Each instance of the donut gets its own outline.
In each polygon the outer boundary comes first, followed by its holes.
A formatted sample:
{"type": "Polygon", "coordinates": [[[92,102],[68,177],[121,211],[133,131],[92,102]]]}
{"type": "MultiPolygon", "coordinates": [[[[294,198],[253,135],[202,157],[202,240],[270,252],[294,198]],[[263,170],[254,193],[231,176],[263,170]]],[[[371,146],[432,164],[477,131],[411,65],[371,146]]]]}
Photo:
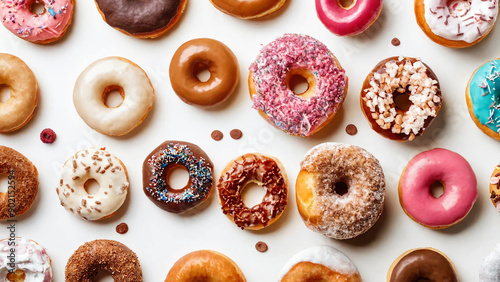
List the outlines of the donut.
{"type": "Polygon", "coordinates": [[[500,198],[500,164],[498,164],[495,168],[491,176],[490,181],[489,192],[490,190],[490,198],[493,204],[497,209],[500,213],[500,204],[499,206],[500,198]]]}
{"type": "Polygon", "coordinates": [[[201,148],[194,144],[188,142],[178,141],[166,141],[157,147],[148,155],[143,164],[143,190],[150,200],[160,208],[169,212],[176,213],[182,213],[194,208],[208,199],[212,190],[213,184],[213,164],[208,156],[201,148]],[[178,189],[173,189],[168,182],[168,176],[171,170],[177,167],[182,167],[186,169],[189,175],[189,180],[185,187],[178,189]]]}
{"type": "Polygon", "coordinates": [[[155,96],[153,87],[146,73],[136,64],[124,58],[118,57],[108,57],[96,61],[89,65],[79,76],[75,84],[73,95],[73,102],[78,113],[87,125],[99,132],[108,135],[117,136],[126,134],[143,122],[149,112],[154,102],[155,96]],[[113,108],[108,107],[105,103],[106,94],[114,90],[119,90],[123,100],[121,104],[113,108]]]}
{"type": "Polygon", "coordinates": [[[316,10],[318,17],[325,27],[331,32],[339,36],[352,36],[357,35],[363,32],[371,26],[379,16],[381,12],[383,4],[383,0],[352,0],[354,1],[340,0],[335,1],[327,0],[315,0],[316,10]]]}
{"type": "Polygon", "coordinates": [[[476,177],[470,165],[463,157],[456,153],[443,148],[436,148],[418,154],[407,164],[402,173],[399,182],[399,198],[402,208],[409,217],[418,223],[426,227],[434,229],[442,229],[453,225],[461,221],[468,214],[476,200],[478,195],[476,177]],[[440,182],[444,188],[444,192],[441,196],[437,198],[431,194],[431,185],[436,182],[440,182]]]}
{"type": "Polygon", "coordinates": [[[363,234],[375,224],[383,210],[385,195],[385,177],[379,162],[372,154],[357,146],[338,143],[324,143],[314,147],[306,153],[304,160],[300,163],[300,171],[297,177],[295,189],[298,210],[306,226],[312,230],[334,239],[349,239],[363,234]]]}
{"type": "Polygon", "coordinates": [[[0,133],[10,132],[18,129],[25,125],[32,117],[38,101],[38,83],[31,69],[19,58],[9,54],[0,53],[0,85],[7,85],[10,89],[10,97],[5,103],[0,102],[0,133]]]}
{"type": "Polygon", "coordinates": [[[241,229],[258,230],[268,226],[275,222],[281,215],[287,204],[288,183],[286,173],[280,161],[273,157],[257,153],[250,153],[238,157],[230,161],[225,167],[221,173],[217,186],[220,203],[223,213],[241,229]],[[252,207],[246,207],[241,198],[241,192],[247,184],[252,182],[266,189],[266,193],[263,198],[262,202],[252,207]]]}
{"type": "Polygon", "coordinates": [[[226,256],[218,252],[210,250],[198,250],[190,253],[180,258],[172,267],[168,273],[165,282],[179,282],[202,281],[213,281],[236,282],[245,282],[246,278],[236,263],[226,256]]]}
{"type": "Polygon", "coordinates": [[[140,263],[137,256],[133,251],[123,244],[119,242],[111,240],[105,240],[101,239],[88,242],[78,248],[69,259],[65,268],[65,282],[93,282],[99,271],[105,271],[109,273],[116,282],[139,282],[143,281],[140,263]]]}
{"type": "Polygon", "coordinates": [[[420,27],[429,38],[436,43],[446,47],[459,48],[463,48],[471,46],[481,41],[492,29],[497,19],[497,15],[499,11],[497,0],[470,0],[466,1],[460,0],[415,0],[414,5],[417,22],[420,27]]]}
{"type": "Polygon", "coordinates": [[[55,41],[62,37],[66,32],[72,20],[75,0],[2,0],[0,3],[0,17],[4,26],[11,32],[20,38],[33,43],[42,44],[47,44],[55,41]],[[43,4],[44,8],[42,14],[37,14],[32,11],[32,6],[36,3],[43,4]]]}
{"type": "Polygon", "coordinates": [[[397,258],[391,265],[387,275],[387,282],[433,281],[452,282],[457,282],[458,280],[455,267],[451,260],[444,253],[432,248],[418,248],[407,251],[397,258]]]}
{"type": "Polygon", "coordinates": [[[486,63],[474,71],[467,85],[466,92],[466,101],[470,116],[478,128],[490,137],[500,141],[500,101],[499,97],[500,89],[500,58],[486,63]]]}
{"type": "Polygon", "coordinates": [[[253,19],[263,17],[273,13],[280,9],[285,4],[287,0],[222,0],[209,0],[216,8],[222,12],[237,18],[246,19],[253,19]]]}
{"type": "Polygon", "coordinates": [[[500,269],[497,267],[500,263],[500,244],[497,244],[484,258],[482,261],[479,273],[479,282],[496,282],[500,281],[500,269]]]}
{"type": "Polygon", "coordinates": [[[425,130],[433,121],[442,105],[442,97],[439,83],[435,74],[428,66],[419,59],[406,57],[390,57],[378,63],[364,81],[360,97],[361,107],[365,116],[373,130],[386,138],[402,142],[411,141],[416,137],[422,135],[425,130]],[[407,102],[398,103],[400,98],[405,98],[407,102]]]}
{"type": "Polygon", "coordinates": [[[187,0],[165,0],[143,1],[117,0],[95,0],[96,5],[99,12],[106,23],[117,30],[127,35],[139,38],[155,38],[161,36],[174,26],[180,18],[187,4],[187,0]]]}
{"type": "Polygon", "coordinates": [[[283,282],[308,281],[332,281],[355,282],[360,282],[362,281],[360,273],[354,263],[342,252],[330,246],[313,246],[298,253],[291,258],[281,270],[280,281],[283,282]]]}
{"type": "Polygon", "coordinates": [[[123,204],[126,198],[129,186],[127,170],[124,164],[117,158],[103,148],[99,149],[93,148],[89,148],[77,152],[66,161],[61,170],[59,185],[56,189],[61,205],[67,210],[85,220],[93,221],[111,217],[123,204]],[[98,193],[90,194],[86,191],[86,183],[90,180],[98,181],[99,187],[98,193]]]}
{"type": "Polygon", "coordinates": [[[12,237],[6,239],[0,240],[0,277],[1,281],[41,281],[48,282],[52,281],[52,273],[51,260],[45,248],[44,248],[34,241],[23,237],[12,237]]]}
{"type": "Polygon", "coordinates": [[[38,187],[39,183],[38,178],[38,173],[37,169],[31,161],[22,154],[11,148],[0,145],[0,175],[6,176],[7,180],[8,188],[5,193],[0,193],[0,220],[4,220],[16,217],[22,215],[31,207],[35,200],[38,192],[38,187]]]}
{"type": "Polygon", "coordinates": [[[348,80],[344,70],[336,58],[323,43],[307,35],[287,34],[270,43],[263,48],[257,58],[250,66],[249,89],[254,108],[272,125],[288,134],[305,137],[309,137],[326,125],[340,108],[347,93],[347,84],[348,80]],[[290,88],[290,80],[295,76],[301,76],[307,80],[309,87],[307,91],[297,96],[290,88]]]}
{"type": "Polygon", "coordinates": [[[234,91],[239,81],[239,65],[236,57],[230,49],[225,45],[217,40],[206,38],[200,38],[191,40],[183,44],[177,49],[171,61],[169,71],[171,84],[174,91],[183,102],[202,108],[208,108],[216,106],[227,100],[234,91]],[[197,72],[203,69],[207,69],[211,75],[207,81],[201,82],[197,76],[197,72]]]}

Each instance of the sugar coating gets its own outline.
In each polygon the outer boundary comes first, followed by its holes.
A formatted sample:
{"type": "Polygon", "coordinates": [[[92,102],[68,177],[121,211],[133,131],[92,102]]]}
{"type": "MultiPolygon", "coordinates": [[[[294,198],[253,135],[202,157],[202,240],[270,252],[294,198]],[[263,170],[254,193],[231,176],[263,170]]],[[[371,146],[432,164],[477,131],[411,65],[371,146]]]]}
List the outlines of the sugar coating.
{"type": "Polygon", "coordinates": [[[479,275],[479,282],[500,282],[500,267],[499,269],[500,261],[500,244],[497,244],[483,260],[480,270],[479,275]]]}

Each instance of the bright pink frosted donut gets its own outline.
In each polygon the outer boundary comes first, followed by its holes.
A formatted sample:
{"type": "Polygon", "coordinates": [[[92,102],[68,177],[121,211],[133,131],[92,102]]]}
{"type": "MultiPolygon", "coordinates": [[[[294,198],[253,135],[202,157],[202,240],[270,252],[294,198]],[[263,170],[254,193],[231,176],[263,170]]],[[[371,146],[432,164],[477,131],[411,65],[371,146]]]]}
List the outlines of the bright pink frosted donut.
{"type": "Polygon", "coordinates": [[[54,41],[61,37],[65,32],[68,26],[71,22],[74,4],[74,0],[0,0],[0,13],[2,22],[6,28],[19,37],[28,41],[35,43],[49,43],[54,41]],[[35,3],[43,3],[45,10],[43,14],[37,15],[31,11],[31,6],[35,3]]]}
{"type": "Polygon", "coordinates": [[[353,0],[353,4],[349,8],[344,8],[340,5],[339,0],[316,0],[316,10],[319,18],[326,28],[336,35],[343,36],[352,36],[363,32],[376,20],[379,15],[382,8],[383,2],[382,0],[353,0]]]}
{"type": "Polygon", "coordinates": [[[438,148],[423,152],[414,157],[407,165],[401,177],[399,184],[399,192],[400,202],[403,208],[410,217],[422,225],[433,228],[444,228],[459,222],[468,214],[477,198],[478,194],[476,177],[470,165],[463,157],[456,153],[445,149],[438,148]],[[435,181],[441,181],[444,186],[444,192],[438,199],[431,194],[430,187],[435,181]]]}

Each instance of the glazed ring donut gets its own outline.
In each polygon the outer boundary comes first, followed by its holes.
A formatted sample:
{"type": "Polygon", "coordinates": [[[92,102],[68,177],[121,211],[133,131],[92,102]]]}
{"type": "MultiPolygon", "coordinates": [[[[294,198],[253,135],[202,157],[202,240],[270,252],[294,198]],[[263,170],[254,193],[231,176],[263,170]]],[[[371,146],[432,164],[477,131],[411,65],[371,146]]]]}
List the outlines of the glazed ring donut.
{"type": "Polygon", "coordinates": [[[9,99],[3,103],[0,102],[0,133],[10,132],[20,128],[26,124],[32,117],[38,101],[38,83],[31,69],[19,58],[9,54],[0,53],[0,85],[7,85],[11,90],[9,99]]]}
{"type": "Polygon", "coordinates": [[[484,258],[481,265],[479,273],[479,282],[495,282],[499,281],[500,274],[500,270],[497,265],[500,265],[500,244],[497,244],[484,258]]]}
{"type": "Polygon", "coordinates": [[[339,36],[353,36],[362,33],[372,25],[379,16],[383,5],[383,0],[354,0],[348,7],[344,6],[344,2],[349,2],[344,0],[330,1],[332,0],[316,0],[316,9],[318,17],[329,31],[339,36]]]}
{"type": "Polygon", "coordinates": [[[97,220],[107,218],[113,215],[121,206],[124,202],[126,198],[129,186],[128,176],[126,168],[122,162],[104,149],[89,148],[76,153],[66,161],[61,170],[61,176],[58,188],[56,188],[61,204],[64,208],[85,220],[97,220]],[[86,182],[92,179],[99,183],[99,189],[97,193],[90,195],[85,188],[86,182]]]}
{"type": "Polygon", "coordinates": [[[153,87],[146,73],[136,64],[124,58],[118,57],[108,57],[96,61],[89,65],[80,75],[76,81],[73,96],[73,101],[76,109],[81,118],[91,127],[98,132],[109,135],[122,135],[126,134],[142,123],[153,105],[155,97],[153,87]],[[115,108],[108,107],[105,103],[105,98],[108,93],[114,90],[119,90],[123,100],[121,104],[115,108]]]}
{"type": "Polygon", "coordinates": [[[431,40],[443,46],[455,48],[462,48],[471,46],[481,41],[491,30],[496,22],[499,9],[497,0],[471,0],[467,1],[455,0],[415,0],[415,13],[418,25],[431,40]]]}
{"type": "Polygon", "coordinates": [[[73,10],[76,0],[4,0],[0,6],[0,17],[5,27],[18,37],[33,43],[46,44],[56,41],[66,33],[67,29],[71,23],[73,15],[73,10]],[[31,11],[31,8],[34,3],[43,3],[44,9],[43,14],[36,14],[31,11]]]}
{"type": "Polygon", "coordinates": [[[227,14],[238,18],[245,19],[253,19],[263,17],[273,13],[280,9],[285,4],[287,0],[224,0],[210,0],[211,3],[219,10],[227,14]]]}
{"type": "Polygon", "coordinates": [[[175,25],[180,18],[187,4],[187,0],[165,0],[143,1],[117,0],[95,0],[96,6],[104,21],[109,25],[119,31],[127,35],[139,38],[155,38],[162,35],[175,25]]]}
{"type": "Polygon", "coordinates": [[[1,281],[52,281],[52,273],[51,260],[46,250],[35,241],[21,237],[11,238],[0,240],[0,277],[1,281]],[[16,256],[12,258],[11,253],[12,248],[15,248],[16,256]]]}
{"type": "Polygon", "coordinates": [[[499,206],[500,198],[500,164],[496,166],[491,176],[490,180],[490,184],[489,188],[490,192],[490,198],[493,204],[500,213],[500,204],[499,206]]]}
{"type": "Polygon", "coordinates": [[[476,177],[470,165],[463,157],[456,153],[445,149],[437,148],[417,154],[406,166],[401,175],[399,183],[399,199],[402,207],[406,214],[416,222],[429,228],[438,229],[449,227],[461,221],[470,211],[478,196],[476,177]],[[438,199],[431,194],[431,185],[436,182],[440,182],[444,188],[444,192],[438,199]]]}
{"type": "Polygon", "coordinates": [[[168,273],[165,282],[180,282],[203,281],[213,281],[236,282],[245,282],[246,278],[236,263],[226,256],[218,252],[209,250],[198,250],[190,253],[180,258],[172,267],[168,273]]]}
{"type": "Polygon", "coordinates": [[[116,282],[139,282],[143,281],[140,263],[137,256],[133,251],[123,244],[119,242],[111,240],[94,240],[79,247],[69,259],[66,265],[65,272],[65,282],[93,282],[96,275],[102,270],[107,271],[116,282]]]}
{"type": "Polygon", "coordinates": [[[391,265],[387,275],[387,282],[401,282],[434,281],[458,282],[455,266],[447,256],[438,250],[431,248],[418,248],[407,251],[397,258],[391,265]]]}
{"type": "Polygon", "coordinates": [[[236,225],[242,229],[258,230],[268,226],[275,222],[281,215],[287,204],[288,183],[286,173],[280,161],[273,157],[256,153],[252,154],[245,154],[230,161],[222,171],[217,187],[222,210],[236,225]],[[246,207],[241,198],[241,192],[247,184],[253,182],[266,189],[266,193],[261,203],[251,207],[246,207]]]}
{"type": "Polygon", "coordinates": [[[299,212],[306,226],[310,229],[335,239],[348,239],[353,238],[364,233],[374,225],[382,213],[385,196],[385,177],[379,162],[375,157],[365,150],[356,146],[337,143],[323,143],[312,148],[306,155],[300,166],[301,168],[296,181],[296,199],[299,212]]]}
{"type": "Polygon", "coordinates": [[[208,108],[216,106],[227,100],[234,91],[239,81],[239,65],[236,57],[230,49],[222,43],[216,40],[205,38],[200,38],[188,41],[179,47],[172,58],[169,71],[171,84],[174,91],[185,103],[202,108],[208,108]],[[203,83],[196,75],[200,69],[207,69],[211,75],[209,79],[203,83]]]}
{"type": "Polygon", "coordinates": [[[209,198],[213,185],[213,165],[209,157],[201,148],[194,144],[180,141],[165,141],[148,155],[143,164],[143,189],[148,198],[159,207],[164,210],[175,213],[180,213],[185,212],[199,205],[209,198]],[[188,172],[189,176],[189,180],[186,186],[181,189],[173,189],[168,182],[168,176],[170,171],[177,167],[184,167],[188,172]]]}
{"type": "Polygon", "coordinates": [[[334,248],[329,246],[313,246],[298,253],[291,258],[282,269],[280,277],[282,282],[311,281],[332,281],[355,282],[360,282],[362,281],[360,273],[355,265],[345,254],[334,248]]]}
{"type": "Polygon", "coordinates": [[[500,141],[500,102],[497,98],[500,92],[500,83],[498,79],[500,76],[500,58],[492,61],[485,63],[474,72],[469,81],[466,90],[466,100],[470,116],[478,128],[482,130],[484,133],[493,138],[500,141]]]}
{"type": "Polygon", "coordinates": [[[3,220],[19,216],[23,214],[31,207],[37,196],[39,183],[38,178],[38,170],[30,160],[20,153],[8,147],[0,146],[0,175],[4,175],[7,176],[8,190],[4,193],[0,193],[0,220],[3,220]]]}
{"type": "Polygon", "coordinates": [[[399,141],[411,141],[416,137],[422,135],[425,130],[433,121],[442,105],[442,95],[436,75],[427,65],[418,59],[406,57],[391,57],[379,62],[365,80],[361,92],[361,107],[373,130],[388,139],[399,141]],[[396,101],[402,95],[408,95],[408,105],[398,105],[396,101]]]}
{"type": "Polygon", "coordinates": [[[324,44],[307,35],[287,34],[270,43],[263,48],[257,58],[250,66],[249,87],[254,109],[258,110],[261,115],[273,126],[289,134],[299,136],[308,137],[323,128],[333,117],[340,108],[347,93],[347,79],[345,72],[336,58],[324,44]],[[307,91],[301,94],[297,95],[288,87],[293,76],[301,76],[308,81],[309,87],[307,91]]]}

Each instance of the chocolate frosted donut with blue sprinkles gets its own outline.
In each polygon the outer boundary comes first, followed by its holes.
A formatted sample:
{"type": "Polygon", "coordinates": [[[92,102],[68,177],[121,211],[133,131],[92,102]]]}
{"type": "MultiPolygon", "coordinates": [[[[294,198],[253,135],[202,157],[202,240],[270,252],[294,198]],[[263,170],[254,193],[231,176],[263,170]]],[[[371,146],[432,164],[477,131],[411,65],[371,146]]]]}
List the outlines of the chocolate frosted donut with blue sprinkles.
{"type": "Polygon", "coordinates": [[[188,0],[150,0],[146,1],[128,0],[95,0],[96,5],[105,22],[114,28],[128,35],[140,38],[155,38],[165,33],[178,21],[184,10],[188,0]]]}
{"type": "Polygon", "coordinates": [[[173,213],[183,213],[195,207],[205,201],[209,196],[213,187],[213,165],[209,157],[201,148],[194,144],[180,141],[166,141],[156,148],[148,155],[143,164],[143,189],[146,195],[160,208],[173,213]],[[189,180],[186,186],[180,189],[176,189],[172,188],[168,181],[168,176],[170,171],[178,167],[184,167],[187,171],[189,175],[189,180]]]}

